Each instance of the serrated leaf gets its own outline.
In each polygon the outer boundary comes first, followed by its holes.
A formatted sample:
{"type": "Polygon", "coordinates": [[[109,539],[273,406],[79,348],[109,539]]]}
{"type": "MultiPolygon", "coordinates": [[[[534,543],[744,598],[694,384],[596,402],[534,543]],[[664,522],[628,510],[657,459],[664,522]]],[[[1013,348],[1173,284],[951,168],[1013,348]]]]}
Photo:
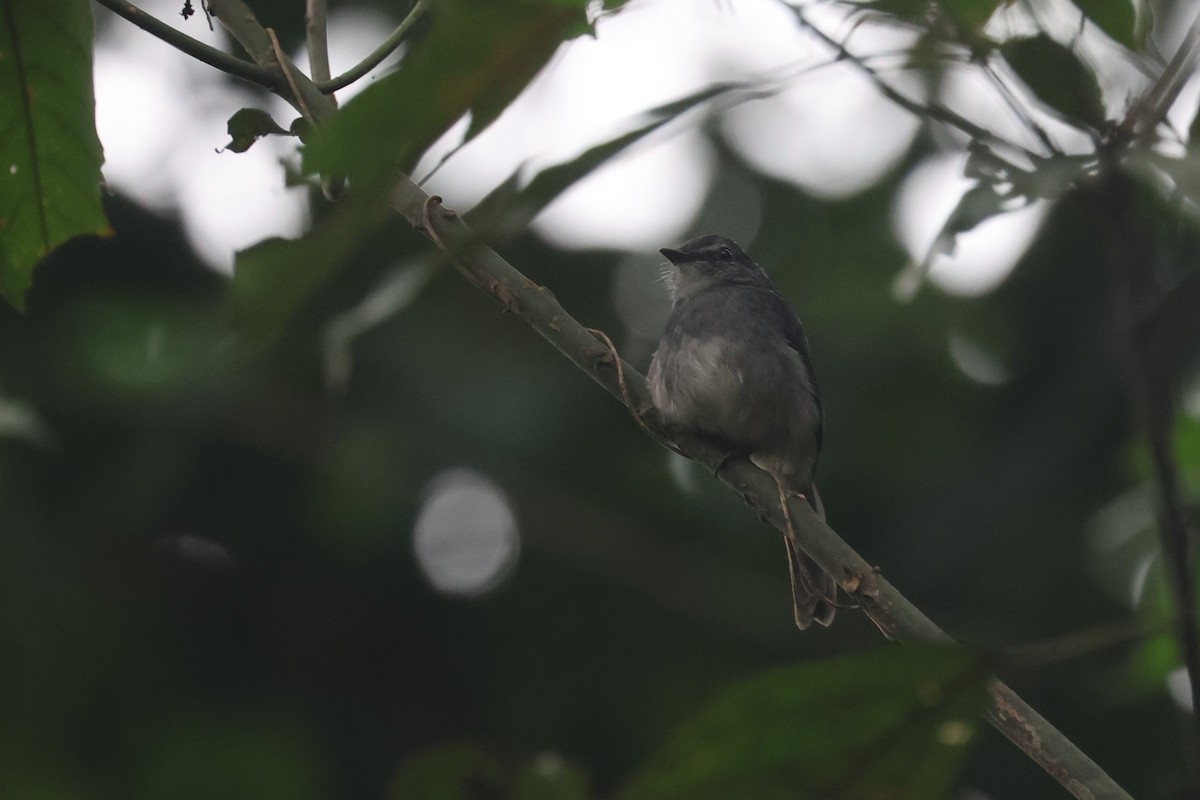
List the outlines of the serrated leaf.
{"type": "Polygon", "coordinates": [[[1099,129],[1105,125],[1105,115],[1099,86],[1092,71],[1082,63],[1079,57],[1069,49],[1044,35],[1009,42],[1002,49],[1005,58],[1016,73],[1042,102],[1056,113],[1074,122],[1099,129]]]}
{"type": "Polygon", "coordinates": [[[294,133],[279,126],[267,112],[256,108],[242,108],[233,114],[227,122],[227,132],[232,141],[224,148],[236,153],[246,152],[259,138],[269,135],[295,135],[294,133]]]}
{"type": "Polygon", "coordinates": [[[1087,19],[1093,23],[1112,39],[1128,48],[1135,50],[1139,48],[1139,36],[1137,16],[1133,0],[1074,0],[1075,4],[1087,19]]]}
{"type": "Polygon", "coordinates": [[[83,234],[107,235],[110,231],[100,203],[102,149],[95,130],[92,73],[92,12],[89,4],[73,0],[0,0],[0,243],[0,295],[17,308],[22,308],[35,266],[47,253],[72,237],[83,234]]]}
{"type": "Polygon", "coordinates": [[[444,0],[435,5],[429,36],[416,44],[400,70],[364,90],[318,130],[304,150],[304,166],[310,172],[347,175],[360,185],[370,185],[393,169],[410,170],[424,149],[466,113],[472,114],[468,139],[486,127],[522,90],[568,35],[586,23],[581,7],[565,7],[507,0],[444,0]]]}
{"type": "Polygon", "coordinates": [[[726,689],[683,726],[652,762],[617,796],[622,800],[784,800],[866,800],[870,798],[929,800],[944,796],[951,787],[978,724],[985,695],[985,675],[978,658],[966,650],[887,646],[870,652],[783,669],[726,689]]]}

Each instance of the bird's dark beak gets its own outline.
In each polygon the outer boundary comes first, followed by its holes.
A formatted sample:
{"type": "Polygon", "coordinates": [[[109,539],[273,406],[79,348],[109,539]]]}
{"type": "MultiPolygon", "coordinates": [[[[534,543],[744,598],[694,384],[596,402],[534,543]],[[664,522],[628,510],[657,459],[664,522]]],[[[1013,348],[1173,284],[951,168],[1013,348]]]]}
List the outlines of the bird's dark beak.
{"type": "Polygon", "coordinates": [[[682,251],[669,248],[663,248],[658,251],[673,264],[677,265],[682,263],[688,261],[690,257],[682,251]]]}

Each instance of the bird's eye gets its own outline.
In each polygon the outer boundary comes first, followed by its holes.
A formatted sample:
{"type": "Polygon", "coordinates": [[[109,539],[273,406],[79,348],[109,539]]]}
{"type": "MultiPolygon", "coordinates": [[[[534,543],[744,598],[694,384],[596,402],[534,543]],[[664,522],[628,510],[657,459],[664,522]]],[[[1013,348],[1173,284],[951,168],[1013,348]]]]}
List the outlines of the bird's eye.
{"type": "Polygon", "coordinates": [[[718,254],[723,261],[730,262],[734,261],[734,257],[732,251],[727,247],[722,247],[718,254]]]}

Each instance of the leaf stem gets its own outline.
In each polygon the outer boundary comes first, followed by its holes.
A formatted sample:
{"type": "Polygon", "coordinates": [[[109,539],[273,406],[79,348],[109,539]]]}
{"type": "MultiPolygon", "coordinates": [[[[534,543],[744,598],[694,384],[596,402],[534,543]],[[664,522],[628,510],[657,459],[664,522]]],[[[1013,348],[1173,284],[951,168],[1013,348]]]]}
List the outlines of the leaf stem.
{"type": "Polygon", "coordinates": [[[311,77],[317,84],[330,79],[330,70],[327,27],[328,17],[327,0],[307,0],[306,9],[306,37],[309,56],[311,77]]]}
{"type": "Polygon", "coordinates": [[[411,32],[416,24],[429,9],[430,0],[418,0],[405,18],[375,50],[355,66],[335,78],[319,78],[314,71],[314,79],[319,90],[326,94],[334,92],[355,82],[376,67],[402,44],[411,32]]]}

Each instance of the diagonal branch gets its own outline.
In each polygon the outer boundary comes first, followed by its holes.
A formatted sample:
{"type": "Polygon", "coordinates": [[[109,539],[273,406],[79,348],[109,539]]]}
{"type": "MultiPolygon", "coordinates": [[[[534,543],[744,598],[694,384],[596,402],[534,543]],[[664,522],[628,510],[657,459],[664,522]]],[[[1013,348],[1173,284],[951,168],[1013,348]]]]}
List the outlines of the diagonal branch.
{"type": "MultiPolygon", "coordinates": [[[[389,198],[391,206],[413,226],[429,235],[465,276],[525,322],[645,422],[652,431],[666,436],[652,403],[643,376],[623,361],[618,372],[611,350],[564,310],[548,289],[528,279],[483,242],[454,211],[447,209],[408,178],[400,175],[389,198]]],[[[812,512],[805,502],[791,502],[790,510],[798,544],[852,596],[887,637],[903,641],[949,644],[954,641],[900,593],[812,512]]],[[[1003,683],[994,679],[989,686],[988,721],[1079,800],[1131,800],[1099,766],[1003,683]]],[[[719,470],[720,479],[743,497],[780,531],[788,527],[776,500],[777,492],[773,479],[744,459],[736,459],[719,470]]],[[[676,440],[689,455],[716,471],[725,454],[702,441],[676,440]]]]}
{"type": "Polygon", "coordinates": [[[232,75],[271,90],[277,90],[277,74],[270,70],[212,47],[168,25],[132,3],[121,0],[95,0],[101,5],[170,45],[200,61],[232,75]]]}
{"type": "Polygon", "coordinates": [[[1187,82],[1194,64],[1196,51],[1200,44],[1200,8],[1196,14],[1174,55],[1144,95],[1133,104],[1117,129],[1120,137],[1127,141],[1153,132],[1164,119],[1187,82]]]}
{"type": "MultiPolygon", "coordinates": [[[[468,227],[461,217],[424,192],[407,175],[399,174],[388,200],[395,211],[432,238],[469,280],[523,319],[568,358],[628,407],[652,434],[675,440],[689,455],[708,466],[779,530],[787,532],[789,526],[776,500],[775,480],[743,458],[721,465],[726,455],[703,442],[668,436],[650,400],[644,377],[612,351],[611,345],[597,338],[566,312],[547,289],[530,280],[505,261],[468,227]]],[[[891,585],[814,514],[807,503],[790,501],[789,513],[797,542],[862,608],[886,636],[896,640],[948,644],[954,641],[891,585]]],[[[1131,800],[1127,794],[1074,744],[997,679],[990,683],[988,721],[1080,800],[1131,800]]],[[[287,69],[289,80],[275,79],[271,88],[290,103],[309,106],[318,119],[332,112],[335,104],[288,60],[278,55],[278,47],[242,0],[209,0],[210,7],[259,66],[275,75],[287,69]]],[[[965,130],[974,125],[959,117],[955,127],[965,130]]],[[[997,141],[980,128],[976,138],[997,141]]],[[[895,101],[913,103],[891,89],[895,101]]]]}

